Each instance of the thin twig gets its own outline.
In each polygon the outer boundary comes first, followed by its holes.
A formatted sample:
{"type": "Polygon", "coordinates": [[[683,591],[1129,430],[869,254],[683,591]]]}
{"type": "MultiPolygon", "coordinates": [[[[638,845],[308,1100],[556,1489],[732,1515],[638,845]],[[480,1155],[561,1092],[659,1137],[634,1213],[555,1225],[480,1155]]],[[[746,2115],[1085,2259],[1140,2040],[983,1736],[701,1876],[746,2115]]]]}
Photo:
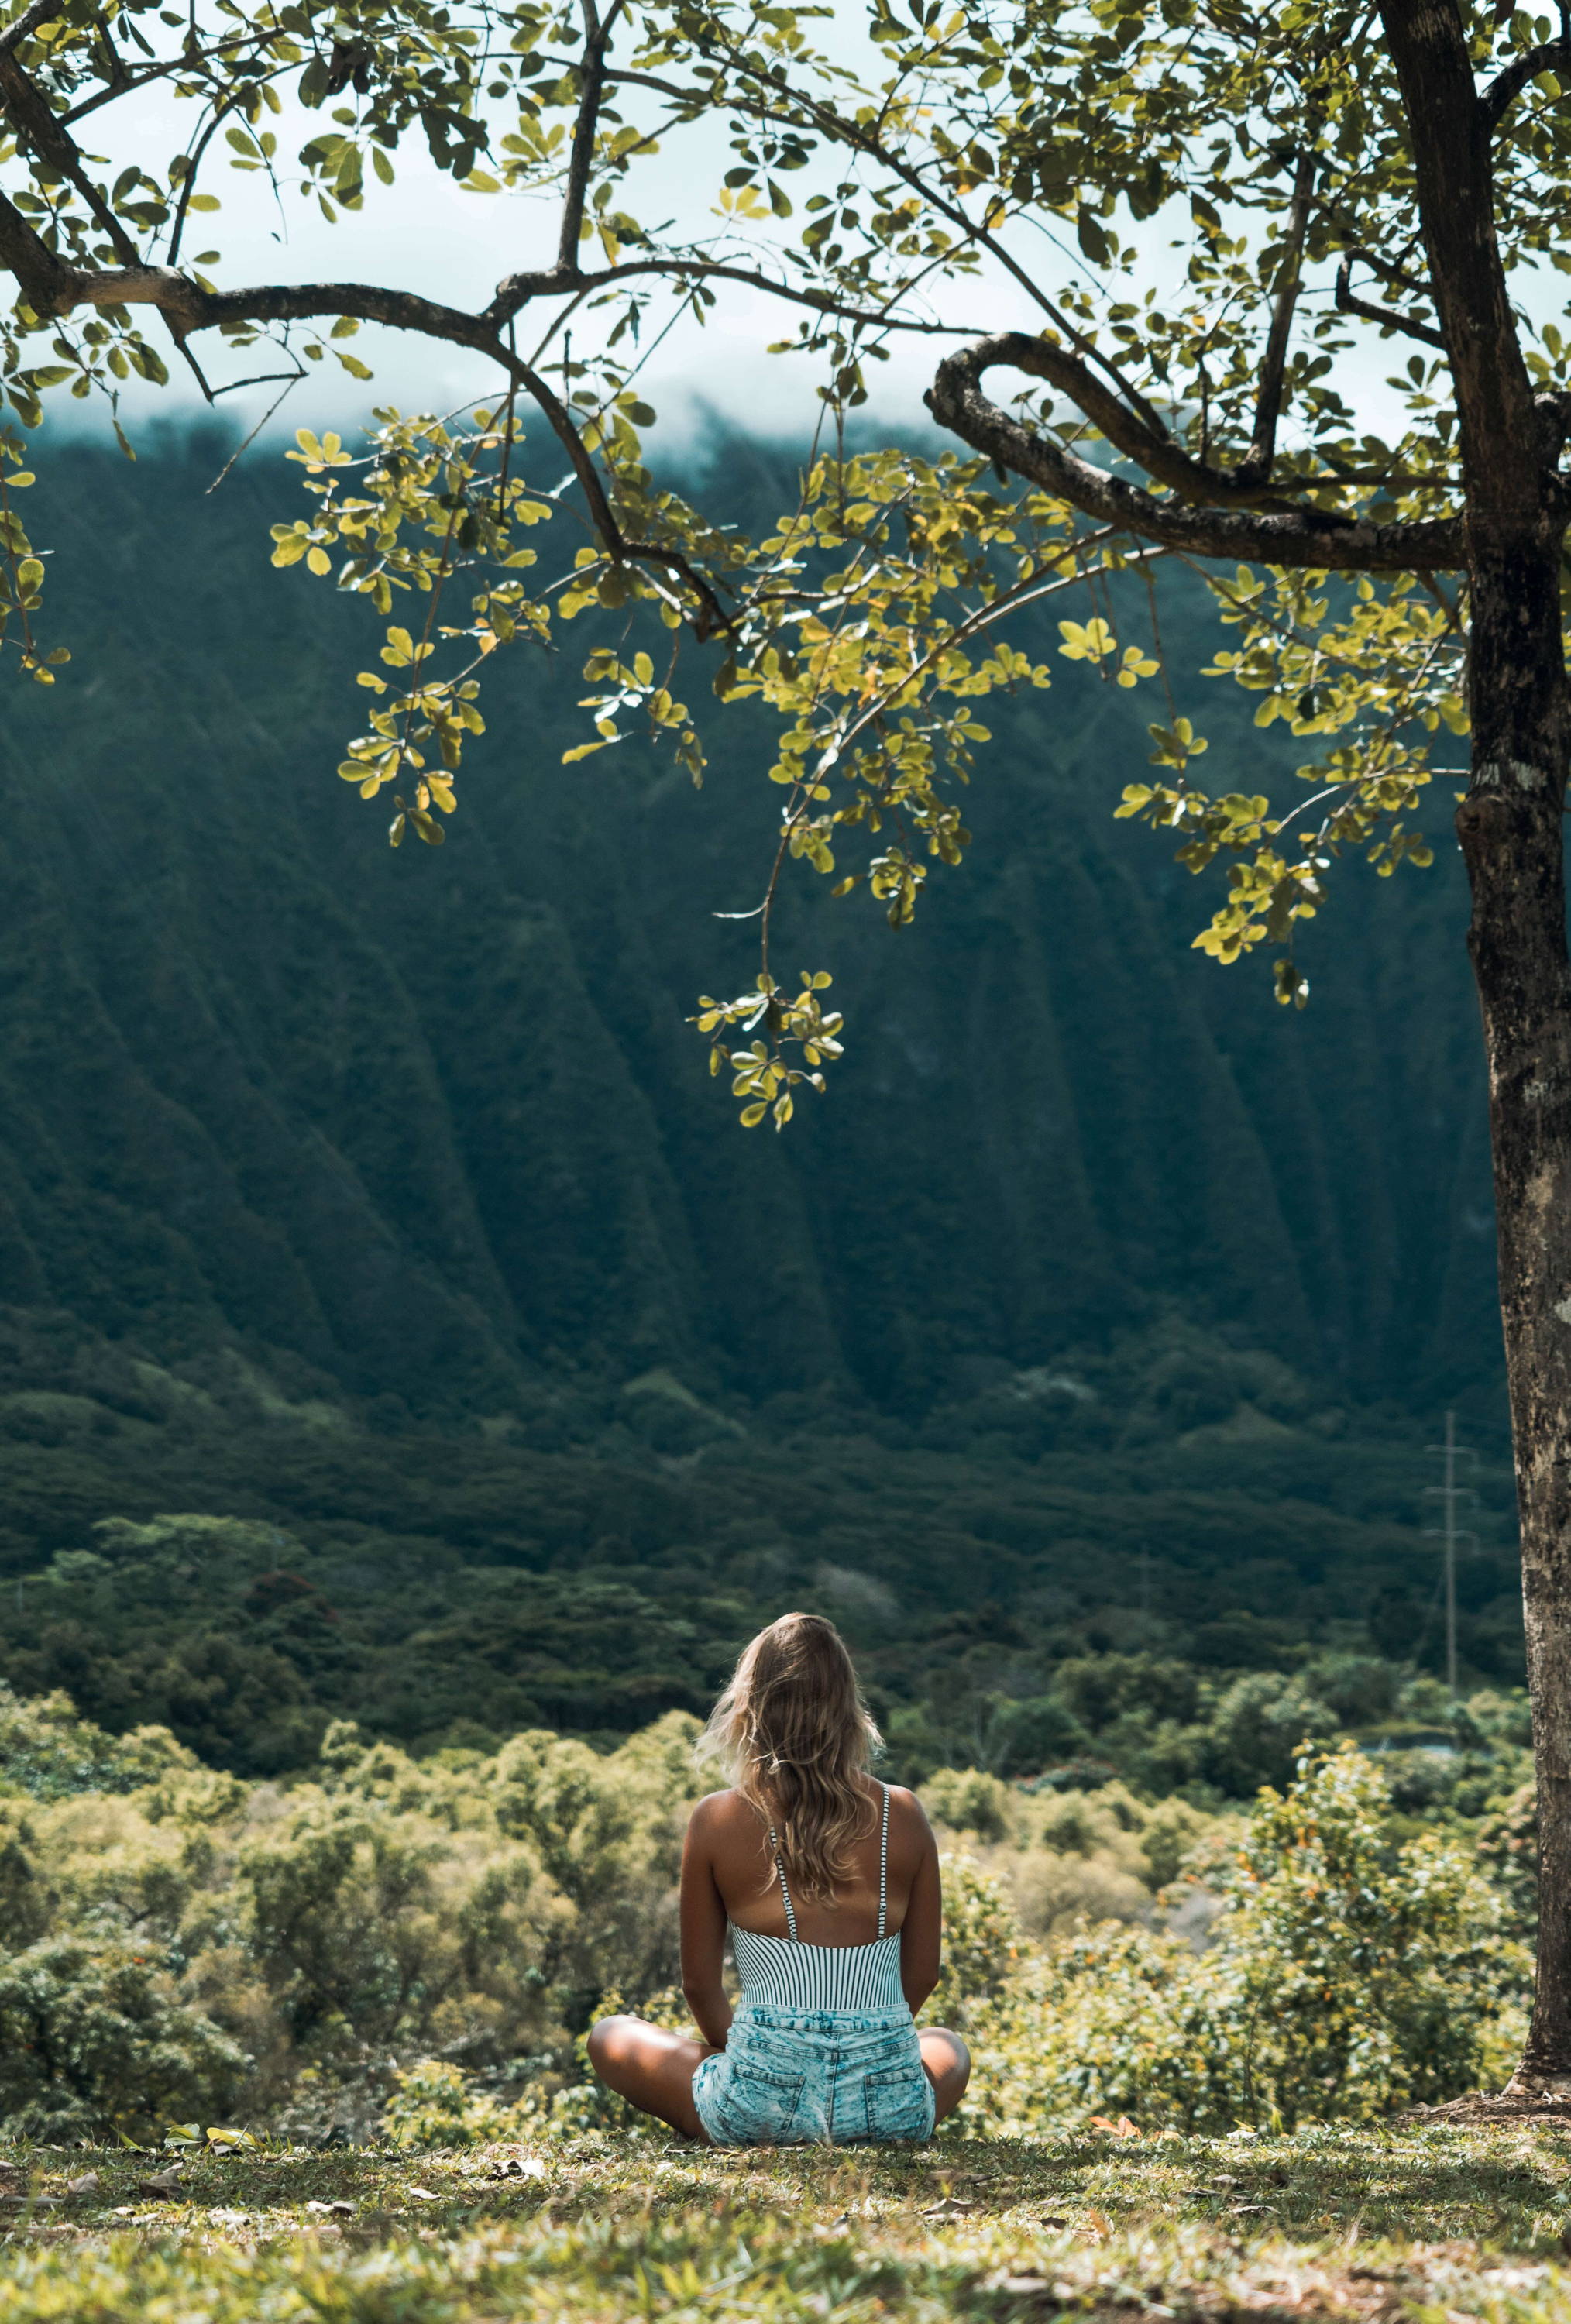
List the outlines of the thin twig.
{"type": "MultiPolygon", "coordinates": [[[[287,382],[281,393],[232,455],[207,490],[207,496],[217,491],[243,456],[269,423],[299,380],[307,375],[303,366],[287,378],[287,382]]],[[[262,383],[258,380],[235,383],[241,386],[262,383]]],[[[272,379],[286,375],[274,374],[263,376],[272,379]]],[[[219,389],[219,393],[230,391],[219,389]]]]}
{"type": "Polygon", "coordinates": [[[1337,311],[1363,318],[1444,351],[1447,348],[1446,340],[1440,330],[1397,310],[1380,308],[1354,295],[1351,290],[1352,259],[1345,255],[1338,267],[1335,281],[1335,304],[1337,311]]]}
{"type": "Polygon", "coordinates": [[[1298,156],[1287,226],[1286,247],[1274,297],[1272,313],[1261,373],[1254,427],[1250,448],[1235,470],[1236,480],[1264,483],[1270,476],[1274,459],[1291,324],[1302,279],[1302,259],[1317,157],[1308,150],[1298,156]]]}

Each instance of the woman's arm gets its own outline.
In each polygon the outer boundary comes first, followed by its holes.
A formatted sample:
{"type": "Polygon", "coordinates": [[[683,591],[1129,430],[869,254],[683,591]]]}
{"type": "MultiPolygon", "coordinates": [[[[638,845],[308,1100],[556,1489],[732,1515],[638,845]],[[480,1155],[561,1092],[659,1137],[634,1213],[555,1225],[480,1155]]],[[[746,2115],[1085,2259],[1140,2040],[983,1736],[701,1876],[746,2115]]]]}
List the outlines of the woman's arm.
{"type": "Polygon", "coordinates": [[[685,1839],[680,1879],[680,1948],[683,1992],[700,2033],[713,2048],[724,2047],[734,2015],[721,1981],[727,1914],[714,1875],[712,1854],[713,1803],[707,1799],[695,1807],[685,1839]]]}
{"type": "Polygon", "coordinates": [[[901,1932],[901,1959],[902,1990],[914,2017],[938,1985],[941,1964],[942,1895],[937,1843],[919,1803],[907,1794],[916,1815],[920,1820],[922,1851],[912,1882],[901,1932]]]}

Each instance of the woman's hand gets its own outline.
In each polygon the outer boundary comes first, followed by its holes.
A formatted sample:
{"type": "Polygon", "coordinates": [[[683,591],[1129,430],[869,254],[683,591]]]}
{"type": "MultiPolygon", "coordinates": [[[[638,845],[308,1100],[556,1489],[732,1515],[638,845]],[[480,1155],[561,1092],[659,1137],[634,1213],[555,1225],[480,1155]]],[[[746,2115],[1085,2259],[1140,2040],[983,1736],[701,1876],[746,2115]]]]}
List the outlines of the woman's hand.
{"type": "Polygon", "coordinates": [[[714,1873],[711,1849],[712,1800],[698,1803],[689,1821],[683,1851],[680,1888],[680,1947],[683,1991],[695,2021],[705,2040],[714,2048],[724,2048],[734,2015],[722,1982],[727,1914],[714,1873]]]}

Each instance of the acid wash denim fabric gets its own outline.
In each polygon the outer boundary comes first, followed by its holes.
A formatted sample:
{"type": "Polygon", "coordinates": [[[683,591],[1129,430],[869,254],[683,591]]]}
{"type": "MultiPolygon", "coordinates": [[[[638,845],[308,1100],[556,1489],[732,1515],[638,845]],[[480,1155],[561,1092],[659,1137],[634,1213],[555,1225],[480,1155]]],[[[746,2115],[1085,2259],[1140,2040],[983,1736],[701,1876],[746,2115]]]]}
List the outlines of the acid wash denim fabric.
{"type": "Polygon", "coordinates": [[[735,2015],[725,2050],[700,2062],[691,2085],[698,2115],[712,2142],[722,2145],[924,2141],[934,2127],[935,2092],[923,2067],[910,2012],[834,2013],[805,2012],[744,2005],[735,2015]]]}

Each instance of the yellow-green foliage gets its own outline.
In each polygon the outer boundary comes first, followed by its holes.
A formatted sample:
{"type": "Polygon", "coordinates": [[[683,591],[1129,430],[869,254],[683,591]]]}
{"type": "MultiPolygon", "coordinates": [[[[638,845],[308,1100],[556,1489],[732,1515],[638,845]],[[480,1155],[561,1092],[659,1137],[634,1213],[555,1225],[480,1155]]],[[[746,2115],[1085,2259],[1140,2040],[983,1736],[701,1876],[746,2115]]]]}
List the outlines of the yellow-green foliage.
{"type": "Polygon", "coordinates": [[[692,1764],[693,1720],[674,1713],[608,1756],[546,1733],[520,1735],[494,1756],[449,1752],[420,1764],[343,1726],[329,1731],[318,1775],[285,1788],[212,1774],[165,1737],[143,1735],[122,1758],[58,1702],[7,1708],[7,1757],[13,1775],[36,1760],[51,1780],[0,1802],[0,2114],[37,2135],[72,2135],[113,2122],[276,2109],[304,2081],[319,2097],[411,2054],[430,2053],[476,2068],[552,2074],[570,2057],[571,2035],[607,1985],[638,1994],[669,1982],[676,1971],[674,1889],[685,1806],[699,1789],[692,1764]],[[61,1768],[121,1785],[66,1791],[61,1768]]]}
{"type": "Polygon", "coordinates": [[[1169,1932],[1112,1925],[1023,1956],[1018,1969],[973,2021],[978,2070],[966,2116],[1004,2135],[1062,2127],[1100,2115],[1209,2130],[1318,2119],[1372,2121],[1403,2106],[1454,2096],[1502,2065],[1520,2034],[1529,1956],[1511,1933],[1506,1906],[1462,1840],[1428,1831],[1405,1840],[1393,1831],[1384,1783],[1369,1758],[1349,1746],[1324,1757],[1305,1757],[1286,1795],[1265,1790],[1240,1844],[1208,1949],[1197,1954],[1169,1932]]]}
{"type": "Polygon", "coordinates": [[[521,2110],[475,2087],[471,2078],[451,2061],[428,2058],[393,2072],[392,2092],[384,2116],[383,2131],[394,2148],[459,2150],[489,2140],[518,2135],[521,2110]]]}
{"type": "Polygon", "coordinates": [[[923,1803],[941,1834],[953,1834],[981,1868],[1005,1886],[1024,1932],[1039,1940],[1068,1932],[1080,1921],[1146,1922],[1151,1917],[1155,1892],[1172,1883],[1197,1846],[1235,1830],[1237,1818],[1208,1817],[1182,1799],[1142,1803],[1121,1783],[1110,1783],[1096,1792],[1026,1793],[978,1770],[942,1769],[922,1787],[923,1803]]]}
{"type": "MultiPolygon", "coordinates": [[[[451,1749],[421,1762],[337,1726],[312,1775],[286,1786],[213,1773],[157,1729],[115,1745],[55,1700],[32,1705],[0,1705],[0,2120],[38,2137],[238,2119],[367,2132],[380,2117],[397,2144],[442,2146],[624,2124],[624,2111],[593,2084],[580,2038],[594,2015],[629,2005],[680,2024],[675,1888],[685,1815],[698,1789],[692,1719],[673,1712],[612,1753],[533,1731],[489,1754],[451,1749]]],[[[1287,1794],[1263,1793],[1250,1821],[1207,1818],[1178,1801],[1149,1805],[1115,1784],[1092,1794],[1026,1794],[984,1774],[944,1771],[927,1788],[947,1857],[946,1959],[929,2013],[966,2029],[978,2061],[965,2122],[993,2135],[1072,2127],[1100,2113],[1203,2129],[1316,2118],[1367,2119],[1467,2087],[1509,2052],[1527,1960],[1510,1932],[1511,1905],[1460,1839],[1397,1821],[1374,1762],[1350,1747],[1304,1762],[1287,1794]],[[1198,1897],[1212,1917],[1204,1952],[1183,1941],[1185,1900],[1198,1897]]]]}

